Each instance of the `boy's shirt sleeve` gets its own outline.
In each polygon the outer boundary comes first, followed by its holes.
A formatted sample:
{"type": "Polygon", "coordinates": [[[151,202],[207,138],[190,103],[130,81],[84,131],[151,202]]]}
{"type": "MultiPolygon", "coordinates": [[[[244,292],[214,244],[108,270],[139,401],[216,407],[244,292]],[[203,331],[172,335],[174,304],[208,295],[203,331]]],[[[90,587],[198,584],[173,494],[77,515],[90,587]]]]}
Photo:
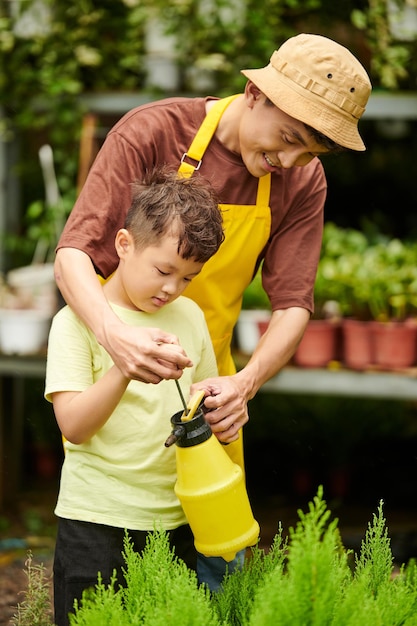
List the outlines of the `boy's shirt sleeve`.
{"type": "Polygon", "coordinates": [[[96,360],[90,334],[86,327],[74,314],[67,305],[57,313],[53,319],[49,335],[47,356],[45,389],[44,393],[45,399],[51,402],[51,393],[65,391],[83,391],[93,384],[93,374],[96,360]]]}

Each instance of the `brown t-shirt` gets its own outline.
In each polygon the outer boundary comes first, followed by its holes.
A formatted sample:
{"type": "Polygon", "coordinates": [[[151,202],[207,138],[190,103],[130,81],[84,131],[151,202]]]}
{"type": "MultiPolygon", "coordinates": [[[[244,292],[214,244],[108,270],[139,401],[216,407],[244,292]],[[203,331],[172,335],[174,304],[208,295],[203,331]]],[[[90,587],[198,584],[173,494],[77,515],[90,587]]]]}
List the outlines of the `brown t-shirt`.
{"type": "MultiPolygon", "coordinates": [[[[188,149],[205,116],[205,98],[172,98],[144,105],[127,113],[110,131],[89,173],[87,180],[71,213],[58,244],[58,248],[69,247],[80,249],[90,256],[98,273],[105,277],[112,273],[118,264],[114,241],[117,230],[123,227],[125,217],[131,202],[130,184],[142,175],[144,171],[158,164],[170,164],[178,167],[182,156],[188,149]]],[[[270,203],[272,221],[270,238],[264,251],[263,282],[274,310],[297,306],[313,311],[313,293],[315,276],[320,252],[326,184],[323,167],[316,157],[309,165],[280,171],[272,175],[270,203]]],[[[201,174],[210,180],[219,195],[221,204],[255,204],[258,179],[250,175],[240,157],[228,150],[214,137],[205,152],[200,170],[193,175],[201,174]]]]}

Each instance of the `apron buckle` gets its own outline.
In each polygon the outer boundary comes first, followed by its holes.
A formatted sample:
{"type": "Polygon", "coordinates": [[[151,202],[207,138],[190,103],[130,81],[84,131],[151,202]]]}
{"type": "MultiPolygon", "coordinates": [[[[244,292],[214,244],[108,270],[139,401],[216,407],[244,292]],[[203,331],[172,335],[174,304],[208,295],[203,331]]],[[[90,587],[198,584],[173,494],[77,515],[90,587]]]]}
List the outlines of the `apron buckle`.
{"type": "Polygon", "coordinates": [[[194,159],[194,158],[190,156],[185,152],[182,156],[181,159],[181,163],[184,163],[186,158],[198,163],[197,164],[195,167],[194,164],[188,164],[193,166],[196,172],[197,171],[198,171],[201,166],[202,162],[202,160],[194,159]]]}

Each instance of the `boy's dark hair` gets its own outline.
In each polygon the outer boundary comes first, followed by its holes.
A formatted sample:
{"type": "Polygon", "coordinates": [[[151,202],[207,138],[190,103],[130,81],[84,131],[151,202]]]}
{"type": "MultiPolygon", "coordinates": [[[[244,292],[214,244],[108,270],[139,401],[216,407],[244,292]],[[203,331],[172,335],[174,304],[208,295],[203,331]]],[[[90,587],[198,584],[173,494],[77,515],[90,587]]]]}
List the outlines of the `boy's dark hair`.
{"type": "Polygon", "coordinates": [[[218,204],[218,199],[211,185],[201,176],[186,178],[179,175],[177,171],[167,166],[162,166],[147,172],[142,180],[132,183],[132,203],[126,217],[125,227],[131,233],[136,247],[152,246],[159,241],[162,236],[167,234],[178,237],[178,253],[185,259],[193,258],[198,262],[206,262],[218,249],[224,238],[221,213],[218,204]]]}

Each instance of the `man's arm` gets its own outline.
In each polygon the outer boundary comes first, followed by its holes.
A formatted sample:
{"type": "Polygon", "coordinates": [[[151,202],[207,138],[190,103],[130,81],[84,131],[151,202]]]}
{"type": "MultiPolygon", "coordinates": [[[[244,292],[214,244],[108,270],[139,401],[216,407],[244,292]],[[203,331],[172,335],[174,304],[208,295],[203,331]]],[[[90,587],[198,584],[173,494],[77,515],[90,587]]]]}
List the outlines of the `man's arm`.
{"type": "Polygon", "coordinates": [[[177,338],[156,328],[137,328],[124,324],[116,315],[107,301],[89,256],[80,250],[73,248],[62,248],[57,251],[55,263],[55,276],[57,285],[66,302],[95,335],[98,341],[106,350],[125,377],[148,383],[158,383],[163,379],[179,379],[185,367],[189,367],[192,363],[178,343],[177,338]]]}
{"type": "Polygon", "coordinates": [[[236,374],[235,378],[239,380],[239,386],[243,388],[247,400],[252,399],[263,384],[281,370],[288,362],[295,352],[302,338],[310,318],[310,313],[305,309],[298,307],[292,307],[287,309],[273,312],[267,331],[261,338],[246,367],[236,374]]]}
{"type": "Polygon", "coordinates": [[[292,356],[301,340],[310,317],[310,313],[305,309],[297,307],[292,307],[287,309],[274,311],[266,333],[261,338],[247,365],[234,375],[208,379],[192,386],[192,392],[198,389],[205,389],[209,394],[205,401],[207,408],[212,409],[205,415],[214,432],[221,442],[230,442],[237,439],[239,429],[248,421],[247,402],[252,399],[263,384],[281,370],[292,356]]]}

